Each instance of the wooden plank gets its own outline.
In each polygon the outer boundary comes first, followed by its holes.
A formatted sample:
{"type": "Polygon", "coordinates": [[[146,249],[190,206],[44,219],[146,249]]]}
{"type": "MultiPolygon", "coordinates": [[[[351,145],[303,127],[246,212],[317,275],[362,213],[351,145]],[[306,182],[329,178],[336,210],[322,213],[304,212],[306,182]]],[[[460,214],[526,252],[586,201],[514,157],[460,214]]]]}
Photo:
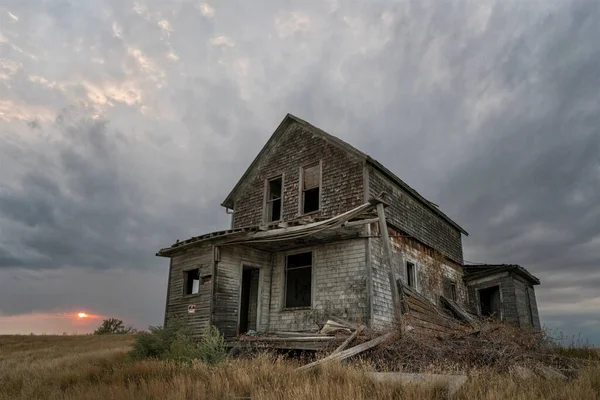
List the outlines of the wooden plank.
{"type": "Polygon", "coordinates": [[[241,341],[263,342],[264,343],[274,342],[291,341],[304,342],[308,342],[315,341],[313,342],[331,341],[335,341],[337,338],[333,336],[316,336],[294,337],[262,337],[258,336],[251,339],[249,338],[241,341]]]}
{"type": "Polygon", "coordinates": [[[451,310],[455,313],[463,320],[471,325],[475,329],[479,329],[479,324],[475,317],[470,314],[465,310],[458,304],[451,300],[443,296],[440,297],[443,303],[451,310]]]}
{"type": "Polygon", "coordinates": [[[345,327],[352,329],[356,329],[358,328],[357,324],[353,323],[337,317],[332,316],[327,318],[345,327]]]}
{"type": "Polygon", "coordinates": [[[393,337],[395,333],[391,332],[384,335],[378,337],[372,340],[346,350],[339,353],[333,354],[325,358],[303,366],[297,369],[297,371],[301,371],[310,369],[315,367],[321,365],[334,361],[341,361],[348,358],[370,349],[380,344],[393,337]]]}
{"type": "Polygon", "coordinates": [[[364,326],[361,325],[339,346],[332,353],[332,355],[340,352],[345,348],[346,348],[349,343],[363,330],[364,326]]]}

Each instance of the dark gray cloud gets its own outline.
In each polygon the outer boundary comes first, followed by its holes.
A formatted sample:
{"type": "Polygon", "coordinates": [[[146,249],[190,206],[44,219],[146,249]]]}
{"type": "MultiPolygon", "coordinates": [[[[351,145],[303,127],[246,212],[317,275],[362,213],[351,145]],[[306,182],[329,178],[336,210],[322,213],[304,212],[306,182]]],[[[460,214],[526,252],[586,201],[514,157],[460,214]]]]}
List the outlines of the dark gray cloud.
{"type": "Polygon", "coordinates": [[[229,226],[227,217],[218,205],[288,111],[336,134],[375,157],[433,201],[472,234],[465,240],[465,259],[478,262],[519,262],[543,280],[537,296],[543,320],[551,327],[600,339],[597,289],[600,239],[600,150],[599,119],[600,55],[600,5],[593,1],[527,2],[485,1],[353,2],[331,1],[303,2],[301,6],[272,1],[228,3],[188,0],[49,2],[12,0],[1,11],[0,126],[0,311],[11,314],[59,309],[74,303],[110,312],[117,308],[114,298],[126,305],[124,315],[143,323],[161,322],[166,262],[152,257],[157,248],[188,236],[229,226]],[[72,290],[77,281],[103,283],[83,290],[72,290]],[[120,284],[111,300],[105,299],[106,288],[118,280],[120,284]]]}

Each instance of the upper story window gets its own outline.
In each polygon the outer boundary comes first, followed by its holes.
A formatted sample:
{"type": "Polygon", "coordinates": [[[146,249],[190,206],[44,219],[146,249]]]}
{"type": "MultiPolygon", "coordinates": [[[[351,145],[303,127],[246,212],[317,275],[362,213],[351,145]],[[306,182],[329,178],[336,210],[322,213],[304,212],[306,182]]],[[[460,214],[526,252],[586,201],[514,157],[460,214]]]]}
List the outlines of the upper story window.
{"type": "Polygon", "coordinates": [[[198,294],[200,287],[200,276],[199,272],[200,272],[198,268],[186,271],[184,271],[184,295],[198,294]]]}
{"type": "Polygon", "coordinates": [[[408,262],[407,260],[406,265],[406,281],[408,286],[416,289],[417,285],[416,284],[416,267],[414,263],[412,262],[408,262]]]}
{"type": "Polygon", "coordinates": [[[267,181],[266,213],[266,222],[280,221],[282,214],[282,176],[277,177],[267,181]]]}
{"type": "Polygon", "coordinates": [[[320,163],[318,163],[302,168],[301,179],[301,191],[302,189],[301,198],[301,207],[302,215],[320,210],[321,175],[321,168],[320,163]]]}

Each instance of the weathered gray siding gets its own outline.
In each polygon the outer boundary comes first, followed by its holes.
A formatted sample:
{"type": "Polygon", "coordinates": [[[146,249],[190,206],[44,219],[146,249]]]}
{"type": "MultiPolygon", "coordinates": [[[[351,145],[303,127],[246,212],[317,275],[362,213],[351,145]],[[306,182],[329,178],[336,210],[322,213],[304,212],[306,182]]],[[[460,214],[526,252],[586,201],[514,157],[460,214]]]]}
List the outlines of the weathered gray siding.
{"type": "Polygon", "coordinates": [[[514,279],[515,291],[516,300],[515,305],[517,309],[517,313],[519,318],[519,326],[523,327],[526,326],[532,326],[532,320],[531,309],[528,296],[526,283],[518,279],[514,279]]]}
{"type": "Polygon", "coordinates": [[[317,328],[316,324],[331,315],[342,317],[352,321],[366,323],[368,314],[367,303],[366,260],[365,255],[367,238],[346,240],[274,254],[274,265],[269,330],[278,331],[299,330],[317,328]],[[284,310],[284,275],[285,255],[292,253],[300,253],[305,251],[313,251],[313,280],[312,284],[313,300],[311,309],[303,310],[284,310]]]}
{"type": "Polygon", "coordinates": [[[463,262],[462,243],[462,237],[460,232],[391,181],[370,165],[368,171],[368,179],[369,197],[377,196],[383,191],[387,192],[390,205],[386,210],[386,215],[390,224],[430,247],[440,251],[461,266],[463,262]]]}
{"type": "Polygon", "coordinates": [[[265,180],[283,174],[283,209],[282,220],[287,221],[295,219],[299,216],[299,185],[301,168],[322,160],[321,211],[314,216],[331,217],[349,210],[364,202],[363,169],[364,161],[350,154],[320,137],[316,137],[297,124],[292,124],[277,143],[269,150],[254,174],[250,176],[235,198],[235,211],[233,217],[233,228],[262,224],[265,195],[265,180]]]}
{"type": "Polygon", "coordinates": [[[217,265],[216,282],[213,310],[213,324],[227,337],[237,336],[241,290],[242,266],[247,265],[260,268],[263,272],[258,284],[261,290],[257,296],[261,298],[261,323],[256,330],[262,330],[266,328],[268,317],[269,289],[270,280],[271,254],[243,246],[222,246],[220,250],[220,260],[217,265]]]}
{"type": "MultiPolygon", "coordinates": [[[[462,267],[454,264],[420,243],[413,239],[402,237],[401,233],[389,228],[389,234],[391,239],[393,256],[392,261],[396,280],[401,279],[406,285],[406,262],[409,261],[416,265],[417,279],[417,291],[433,303],[439,305],[439,296],[443,294],[443,279],[447,278],[455,282],[457,287],[457,301],[462,304],[467,304],[467,289],[462,278],[462,267]]],[[[390,268],[385,264],[383,243],[375,224],[371,228],[372,235],[370,239],[372,290],[371,296],[372,308],[372,325],[376,328],[381,328],[391,325],[393,318],[393,308],[388,274],[390,268]]]]}
{"type": "Polygon", "coordinates": [[[188,250],[182,253],[173,256],[171,262],[170,275],[168,293],[165,315],[165,323],[168,324],[172,321],[179,319],[183,321],[191,329],[194,334],[200,334],[203,328],[209,324],[211,296],[212,296],[212,279],[205,279],[205,284],[201,285],[198,294],[190,295],[184,295],[184,271],[196,268],[200,268],[200,276],[206,276],[212,273],[213,258],[212,247],[206,246],[188,250]],[[194,304],[196,308],[195,314],[188,314],[188,305],[194,304]]]}
{"type": "Polygon", "coordinates": [[[516,325],[519,326],[519,313],[516,305],[517,301],[514,282],[513,278],[506,272],[475,280],[467,283],[470,304],[472,309],[479,311],[479,298],[476,290],[488,288],[493,286],[500,285],[501,291],[502,308],[503,320],[516,325]]]}
{"type": "Polygon", "coordinates": [[[541,329],[541,325],[538,311],[536,298],[534,288],[533,286],[529,285],[527,289],[529,300],[531,307],[531,308],[533,323],[534,328],[539,329],[541,329]]]}

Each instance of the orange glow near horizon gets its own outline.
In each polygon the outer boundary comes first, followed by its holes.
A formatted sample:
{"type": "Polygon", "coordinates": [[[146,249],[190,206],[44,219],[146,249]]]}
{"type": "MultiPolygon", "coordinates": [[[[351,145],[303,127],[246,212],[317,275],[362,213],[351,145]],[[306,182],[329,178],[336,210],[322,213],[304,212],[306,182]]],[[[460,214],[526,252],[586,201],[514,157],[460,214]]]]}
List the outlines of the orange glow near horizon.
{"type": "Polygon", "coordinates": [[[89,317],[88,314],[87,314],[83,312],[79,312],[77,315],[78,318],[87,318],[89,317]]]}

